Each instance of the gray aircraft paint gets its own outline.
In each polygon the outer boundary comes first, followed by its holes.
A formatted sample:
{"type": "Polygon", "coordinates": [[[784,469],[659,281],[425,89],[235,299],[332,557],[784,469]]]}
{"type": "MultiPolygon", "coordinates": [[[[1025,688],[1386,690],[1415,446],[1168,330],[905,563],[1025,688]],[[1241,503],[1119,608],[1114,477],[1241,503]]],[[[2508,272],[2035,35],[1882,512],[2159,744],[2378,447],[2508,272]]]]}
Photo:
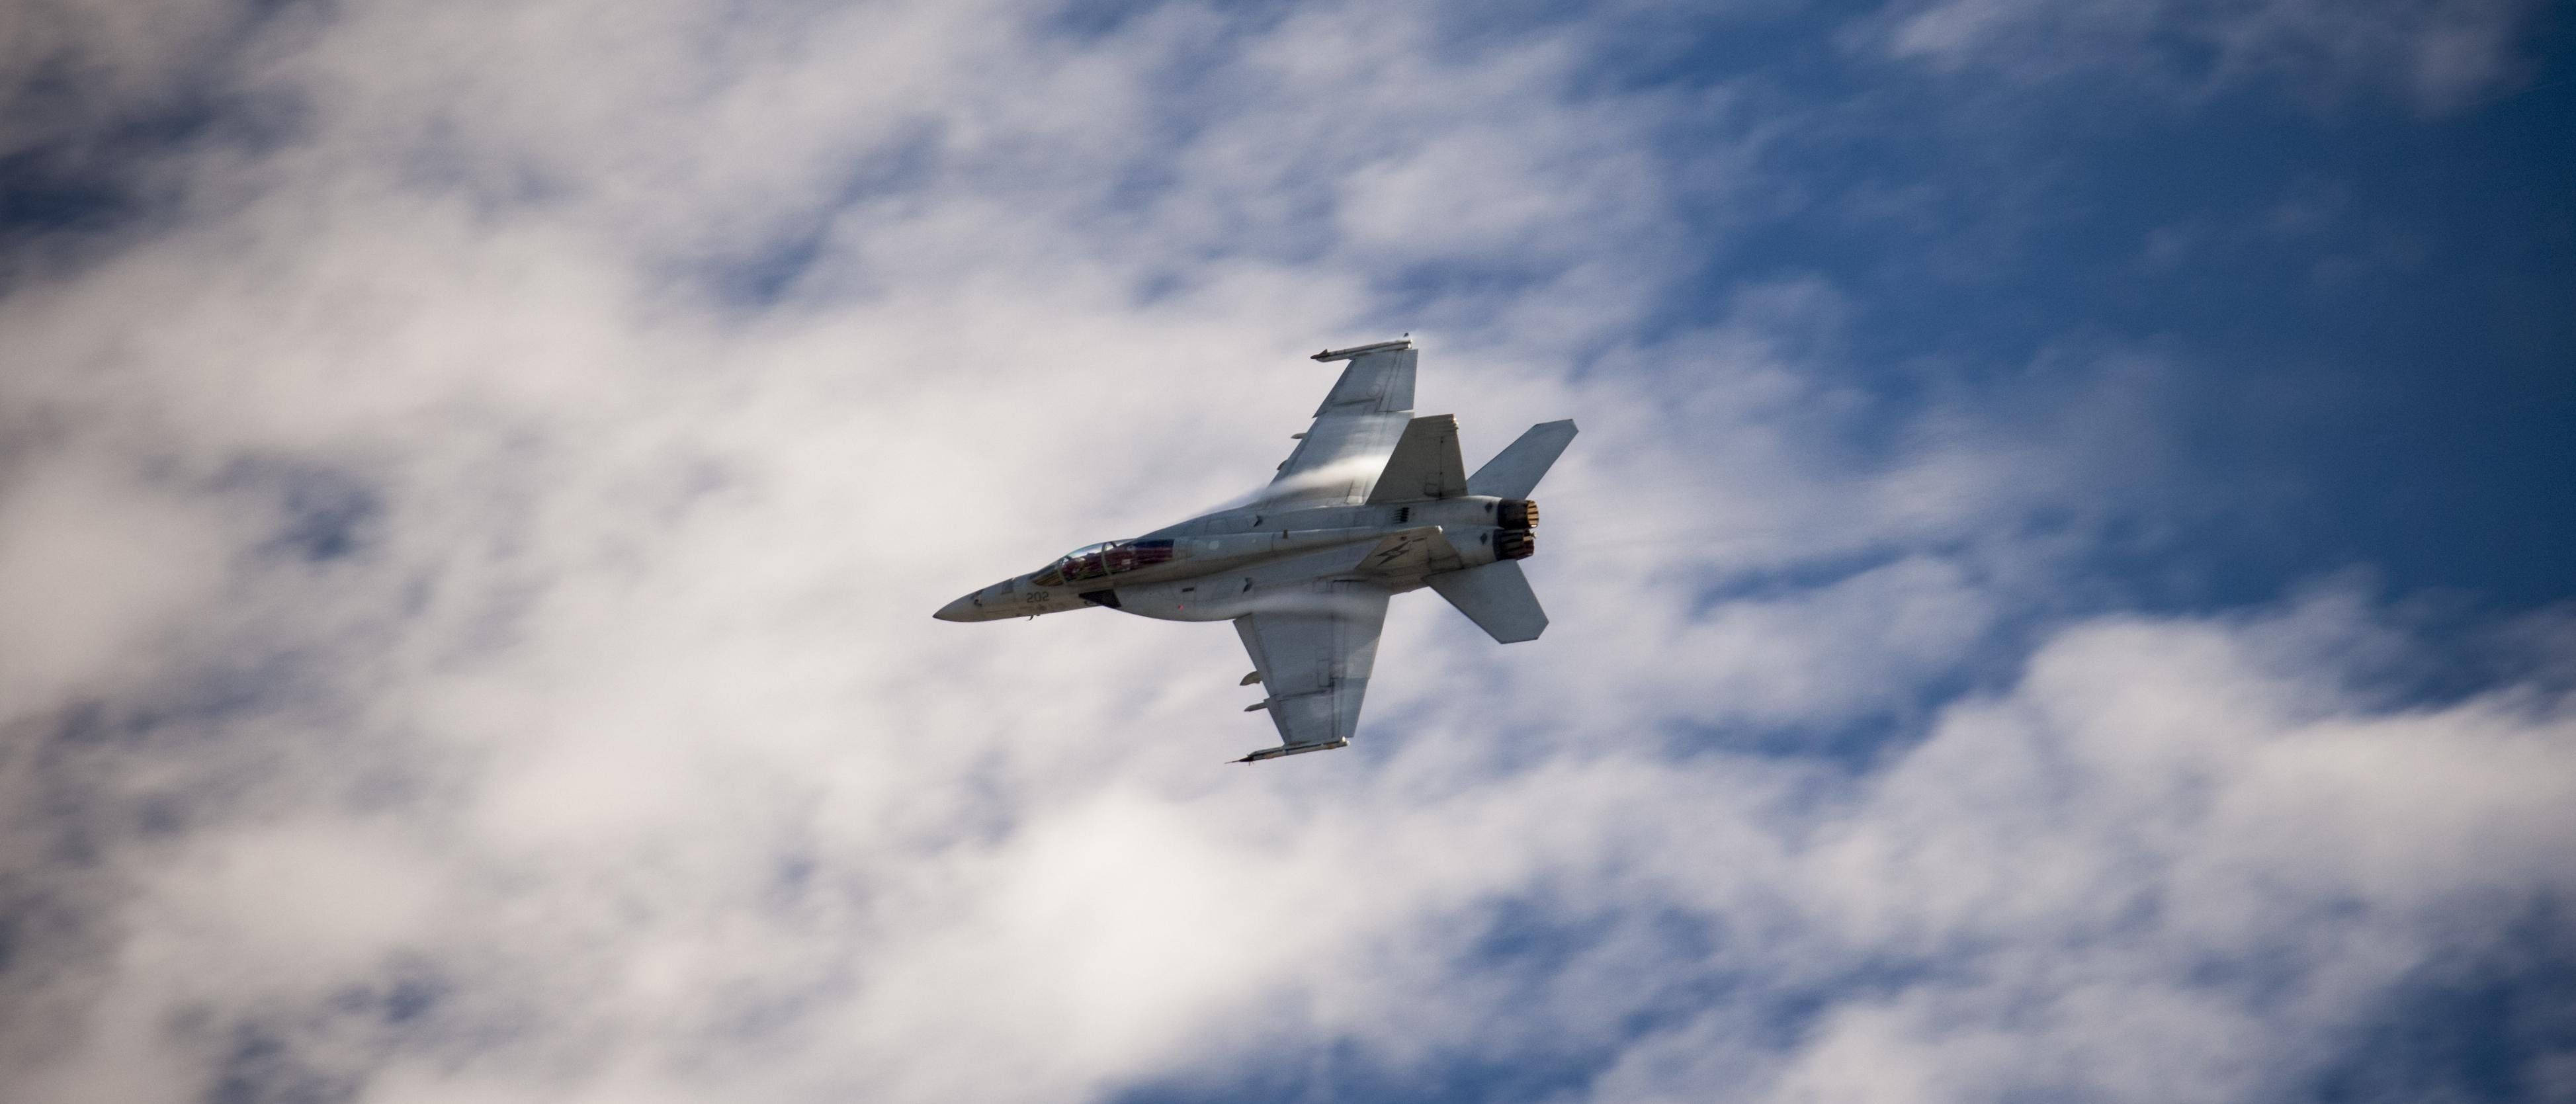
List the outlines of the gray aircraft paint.
{"type": "Polygon", "coordinates": [[[1347,746],[1355,731],[1388,599],[1428,585],[1500,643],[1536,640],[1548,622],[1517,561],[1532,554],[1538,510],[1527,497],[1577,433],[1571,419],[1535,425],[1471,476],[1463,475],[1454,416],[1413,416],[1416,351],[1400,340],[1320,353],[1313,360],[1348,364],[1268,487],[1248,502],[1127,539],[1084,547],[1047,566],[963,595],[934,614],[947,621],[985,621],[1098,607],[1169,621],[1232,621],[1256,669],[1244,684],[1261,686],[1267,695],[1245,709],[1268,711],[1282,742],[1237,761],[1248,762],[1347,746]]]}

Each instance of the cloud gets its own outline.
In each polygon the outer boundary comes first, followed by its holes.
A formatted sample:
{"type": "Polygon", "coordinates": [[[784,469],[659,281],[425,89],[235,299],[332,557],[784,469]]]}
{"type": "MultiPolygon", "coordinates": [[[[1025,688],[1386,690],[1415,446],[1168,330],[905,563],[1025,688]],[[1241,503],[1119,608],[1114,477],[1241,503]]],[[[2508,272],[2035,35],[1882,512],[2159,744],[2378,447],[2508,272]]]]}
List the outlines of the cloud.
{"type": "Polygon", "coordinates": [[[136,115],[172,110],[238,46],[256,20],[254,5],[235,3],[112,3],[93,0],[37,0],[0,15],[0,157],[54,144],[94,139],[136,115]]]}
{"type": "MultiPolygon", "coordinates": [[[[1827,1003],[1783,1054],[1744,1053],[1759,1030],[1732,1006],[1630,1049],[1596,1087],[1596,1099],[1683,1098],[1696,1086],[1752,1070],[1753,1098],[1859,1095],[1899,1099],[1961,1099],[2032,1090],[2117,1099],[2239,1099],[2287,1094],[2387,992],[2446,948],[2496,939],[2563,884],[2569,718],[2564,703],[2502,692],[2442,707],[2384,711],[2357,703],[2314,654],[2371,627],[2368,613],[2338,595],[2240,623],[2103,621],[2071,629],[2043,647],[2008,692],[1948,708],[1927,740],[1753,861],[1729,852],[1703,857],[1703,886],[1755,881],[1793,905],[1774,927],[1786,940],[1719,952],[1703,969],[1792,979],[1804,971],[1870,971],[1883,979],[1827,1003]]],[[[1752,912],[1732,899],[1716,915],[1752,912]]]]}
{"type": "MultiPolygon", "coordinates": [[[[1019,8],[721,11],[672,5],[287,9],[211,81],[295,106],[260,144],[215,133],[158,153],[185,184],[172,206],[73,260],[38,261],[0,303],[7,452],[0,455],[0,812],[0,1073],[29,1100],[1052,1099],[1267,1075],[1334,1056],[1384,1086],[1491,1068],[1525,1095],[1988,1098],[2017,1088],[2157,1100],[2258,1096],[2323,1067],[2373,1002],[2566,889],[2566,685],[2517,669],[2444,702],[2355,690],[2435,642],[2348,586],[2274,608],[2150,618],[2085,593],[2085,565],[2168,455],[2156,364],[2124,353],[2043,357],[2007,404],[1970,385],[1890,399],[1843,364],[1856,313],[1825,279],[1761,283],[1686,326],[1641,324],[1697,265],[1674,190],[1752,187],[1754,123],[1675,152],[1650,140],[1681,99],[1587,84],[1585,42],[1553,29],[1447,49],[1431,23],[1335,8],[1263,16],[1172,5],[1076,34],[1019,8]],[[1423,407],[1460,413],[1473,451],[1568,414],[1587,430],[1547,485],[1548,552],[1530,566],[1557,621],[1541,645],[1498,651],[1426,596],[1398,601],[1360,747],[1263,771],[1220,765],[1269,736],[1240,706],[1231,633],[1095,615],[968,627],[928,619],[955,592],[1259,484],[1328,380],[1298,353],[1411,326],[1424,346],[1423,407]]],[[[2566,640],[2539,618],[2516,646],[2558,660],[2566,640]]]]}
{"type": "Polygon", "coordinates": [[[1866,40],[1893,57],[1920,60],[1945,71],[1998,73],[2024,81],[2087,72],[2118,74],[2195,97],[2251,82],[2279,82],[2301,99],[2333,103],[2362,88],[2389,95],[2427,115],[2451,112],[2524,77],[2528,68],[2517,42],[2536,7],[2521,0],[2457,0],[2441,3],[2317,3],[2307,0],[2109,5],[2062,4],[2046,0],[1936,0],[1895,4],[1867,21],[1866,40]]]}

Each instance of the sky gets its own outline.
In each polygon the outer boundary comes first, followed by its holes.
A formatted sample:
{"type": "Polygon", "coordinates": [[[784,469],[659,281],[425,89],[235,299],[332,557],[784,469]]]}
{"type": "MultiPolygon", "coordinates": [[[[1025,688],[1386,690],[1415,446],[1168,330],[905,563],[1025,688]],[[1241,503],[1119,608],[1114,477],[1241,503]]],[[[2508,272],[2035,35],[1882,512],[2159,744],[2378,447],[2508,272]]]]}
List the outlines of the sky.
{"type": "Polygon", "coordinates": [[[1701,5],[35,0],[0,9],[0,1092],[28,1104],[960,1101],[2551,1102],[2576,1094],[2576,143],[2576,23],[2539,0],[1739,0],[1701,5]],[[1360,735],[1347,751],[1226,765],[1271,740],[1232,632],[1094,612],[967,626],[929,618],[954,595],[1227,501],[1265,481],[1333,376],[1306,353],[1406,334],[1422,349],[1418,409],[1459,415],[1470,465],[1533,423],[1571,416],[1584,432],[1538,491],[1544,638],[1500,648],[1426,591],[1394,602],[1360,735]]]}

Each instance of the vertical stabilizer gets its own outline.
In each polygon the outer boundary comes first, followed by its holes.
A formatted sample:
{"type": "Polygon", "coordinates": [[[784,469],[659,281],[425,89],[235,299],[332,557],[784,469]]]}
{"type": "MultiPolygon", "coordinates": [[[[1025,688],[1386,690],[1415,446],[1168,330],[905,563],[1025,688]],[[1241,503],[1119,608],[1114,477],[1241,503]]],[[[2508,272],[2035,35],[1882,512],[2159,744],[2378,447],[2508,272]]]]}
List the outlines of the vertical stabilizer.
{"type": "Polygon", "coordinates": [[[1535,425],[1468,479],[1468,493],[1475,495],[1488,495],[1511,499],[1527,498],[1577,433],[1575,423],[1569,419],[1535,425]]]}
{"type": "Polygon", "coordinates": [[[1428,585],[1501,644],[1537,639],[1549,622],[1517,561],[1501,561],[1459,571],[1433,575],[1427,579],[1428,585]]]}
{"type": "Polygon", "coordinates": [[[1467,493],[1466,480],[1457,442],[1457,422],[1452,414],[1413,418],[1397,443],[1367,502],[1373,504],[1418,501],[1454,497],[1467,493]]]}

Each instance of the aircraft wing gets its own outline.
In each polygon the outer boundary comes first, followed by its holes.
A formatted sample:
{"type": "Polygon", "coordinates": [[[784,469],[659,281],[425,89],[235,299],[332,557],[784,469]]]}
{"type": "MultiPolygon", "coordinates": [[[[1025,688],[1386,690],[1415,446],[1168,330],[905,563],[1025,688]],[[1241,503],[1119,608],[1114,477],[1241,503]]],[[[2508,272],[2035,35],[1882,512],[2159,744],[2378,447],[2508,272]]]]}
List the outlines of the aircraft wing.
{"type": "Polygon", "coordinates": [[[1251,708],[1267,710],[1279,733],[1281,745],[1246,755],[1242,763],[1344,746],[1353,735],[1371,671],[1390,591],[1365,581],[1319,582],[1314,601],[1239,617],[1233,621],[1268,696],[1251,708]]]}
{"type": "Polygon", "coordinates": [[[1318,361],[1347,360],[1344,371],[1315,413],[1313,422],[1259,501],[1265,506],[1288,507],[1358,504],[1366,502],[1411,419],[1417,354],[1405,340],[1316,354],[1318,361]]]}

